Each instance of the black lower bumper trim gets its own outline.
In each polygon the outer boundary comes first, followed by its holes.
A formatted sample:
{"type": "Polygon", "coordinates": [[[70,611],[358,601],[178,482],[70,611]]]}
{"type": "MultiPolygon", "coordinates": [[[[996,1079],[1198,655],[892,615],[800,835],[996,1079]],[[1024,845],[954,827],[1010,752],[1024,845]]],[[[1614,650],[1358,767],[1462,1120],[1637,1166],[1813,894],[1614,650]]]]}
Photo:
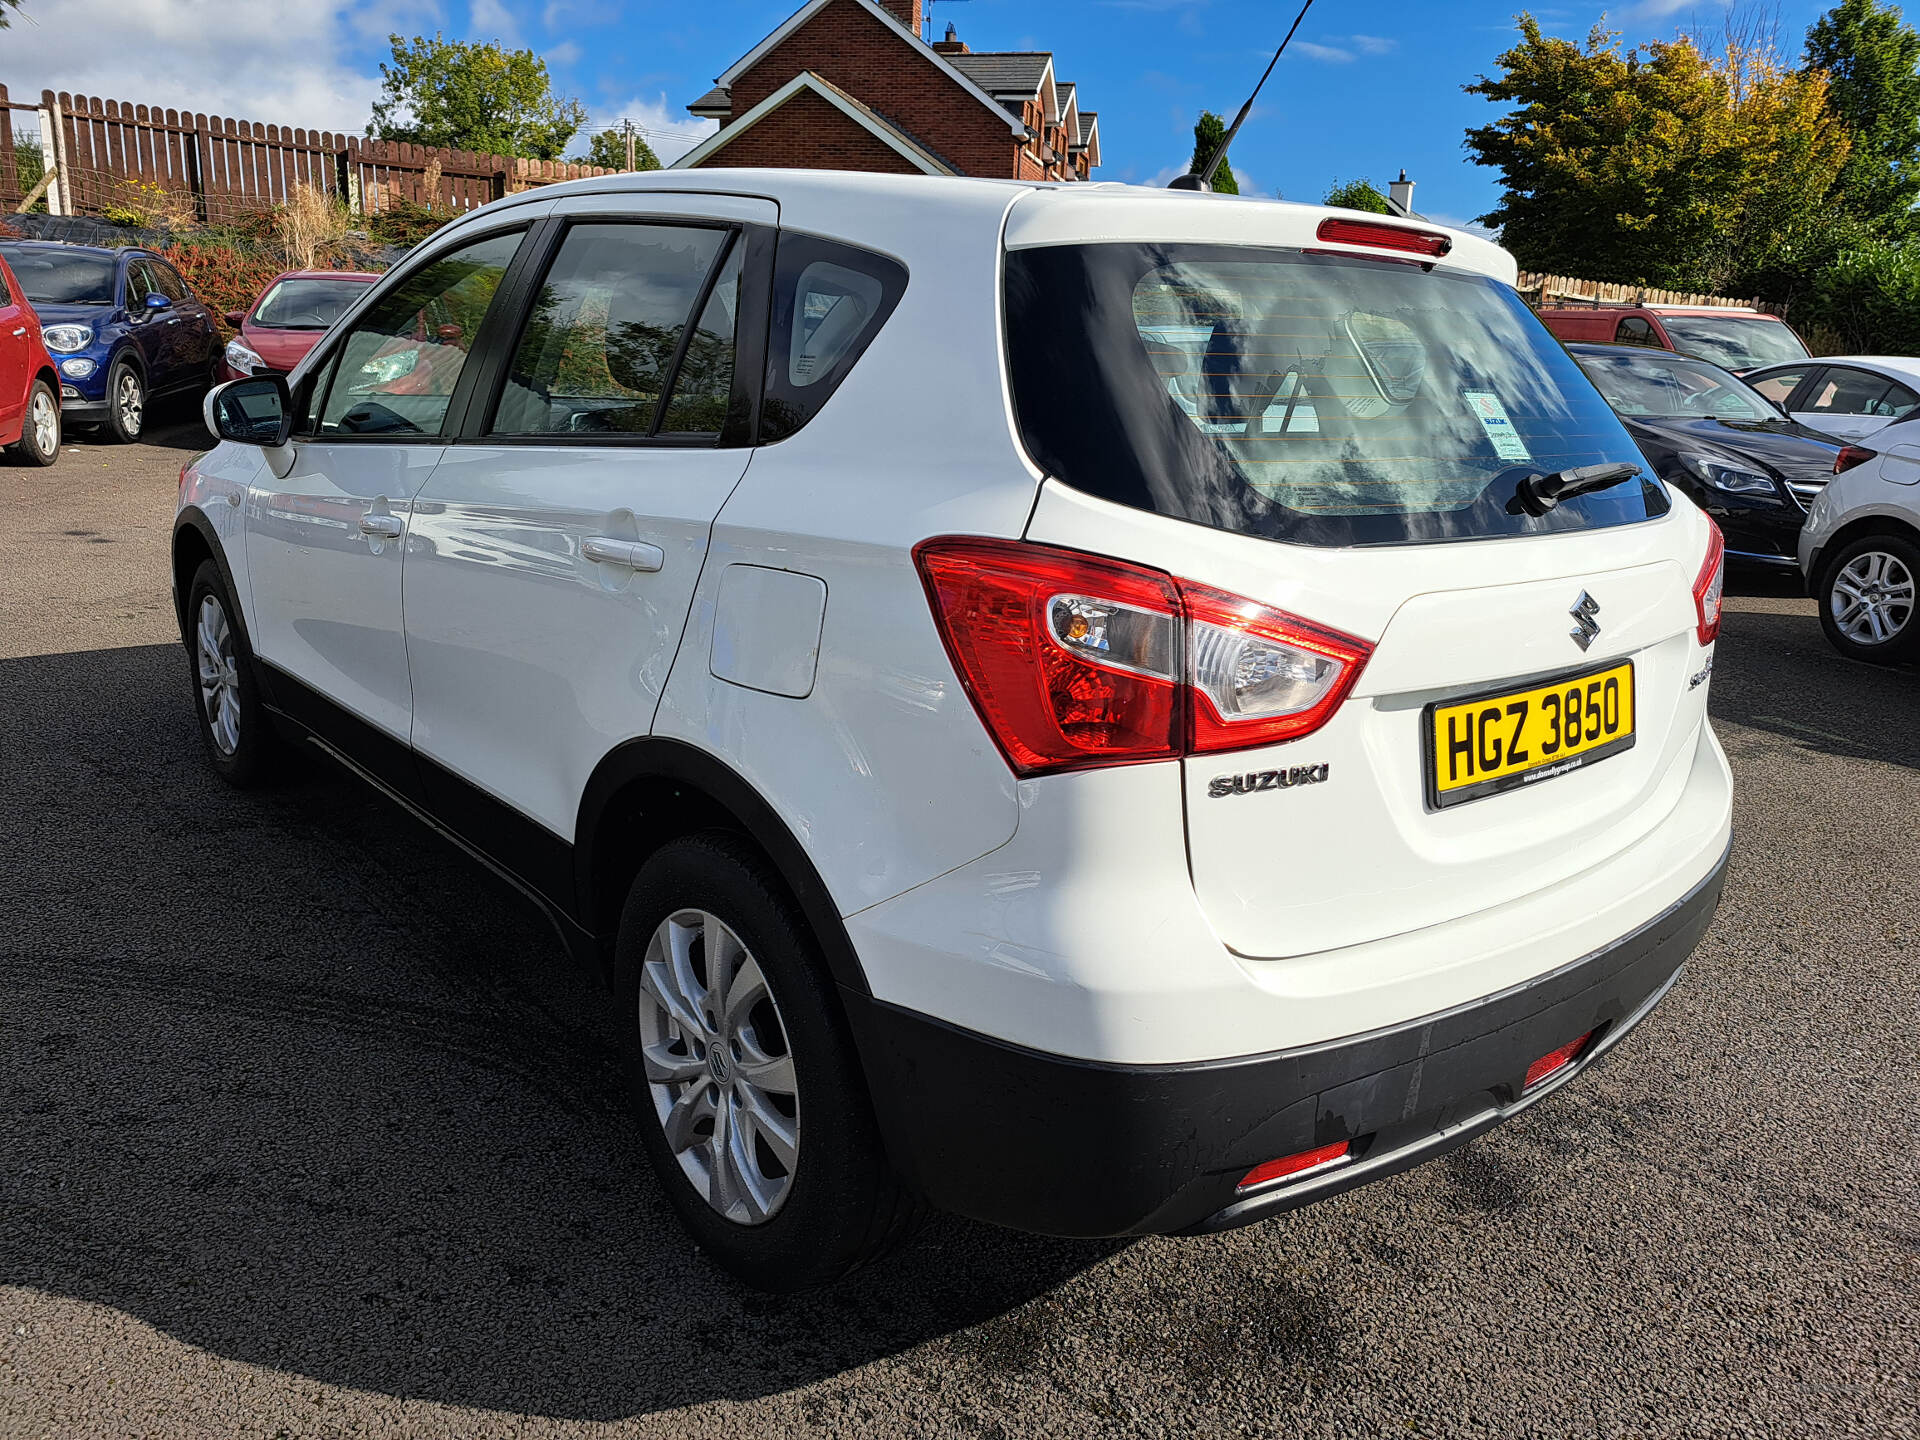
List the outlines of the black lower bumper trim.
{"type": "Polygon", "coordinates": [[[1218,1230],[1311,1203],[1454,1149],[1551,1092],[1619,1042],[1669,988],[1715,913],[1724,878],[1725,855],[1707,878],[1662,915],[1600,951],[1500,994],[1389,1029],[1298,1050],[1198,1065],[1122,1066],[1074,1060],[1004,1043],[851,991],[842,991],[891,1155],[905,1178],[941,1207],[1010,1227],[1060,1235],[1093,1236],[1218,1230]],[[1353,1145],[1354,1161],[1319,1176],[1241,1197],[1236,1184],[1256,1164],[1343,1140],[1353,1145]],[[1594,1037],[1571,1065],[1528,1091],[1523,1077],[1532,1062],[1590,1031],[1594,1037]]]}

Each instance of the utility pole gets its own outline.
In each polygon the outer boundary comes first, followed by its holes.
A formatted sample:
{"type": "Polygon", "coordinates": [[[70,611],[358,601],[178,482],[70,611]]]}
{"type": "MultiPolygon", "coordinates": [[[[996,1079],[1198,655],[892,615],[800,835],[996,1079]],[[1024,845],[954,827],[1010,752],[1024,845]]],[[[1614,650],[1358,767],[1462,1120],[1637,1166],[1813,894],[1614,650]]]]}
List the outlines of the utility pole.
{"type": "Polygon", "coordinates": [[[631,119],[624,119],[622,123],[625,146],[625,168],[629,173],[636,169],[636,133],[634,123],[631,119]]]}

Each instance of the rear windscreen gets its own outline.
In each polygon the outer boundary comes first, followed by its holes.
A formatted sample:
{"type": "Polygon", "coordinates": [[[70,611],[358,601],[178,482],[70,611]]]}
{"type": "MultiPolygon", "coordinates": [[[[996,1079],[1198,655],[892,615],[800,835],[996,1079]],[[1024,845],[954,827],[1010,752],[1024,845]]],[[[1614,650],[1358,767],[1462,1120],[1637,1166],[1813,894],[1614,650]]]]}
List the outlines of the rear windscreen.
{"type": "Polygon", "coordinates": [[[1103,499],[1226,530],[1297,543],[1333,546],[1432,542],[1628,525],[1666,512],[1669,500],[1650,471],[1535,516],[1517,500],[1520,480],[1572,467],[1643,459],[1592,384],[1511,289],[1484,277],[1400,263],[1238,246],[1103,244],[1025,249],[1006,256],[1009,364],[1017,420],[1030,456],[1051,476],[1103,499]]]}

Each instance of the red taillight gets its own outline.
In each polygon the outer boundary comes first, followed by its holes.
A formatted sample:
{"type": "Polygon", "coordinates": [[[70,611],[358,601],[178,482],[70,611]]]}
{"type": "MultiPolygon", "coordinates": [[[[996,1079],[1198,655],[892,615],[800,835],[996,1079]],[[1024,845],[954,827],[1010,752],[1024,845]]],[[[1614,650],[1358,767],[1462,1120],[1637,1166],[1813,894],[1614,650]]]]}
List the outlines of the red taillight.
{"type": "Polygon", "coordinates": [[[1190,748],[1195,753],[1235,750],[1292,739],[1318,729],[1345,699],[1372,649],[1366,642],[1224,592],[1180,582],[1188,619],[1189,678],[1193,689],[1190,748]]]}
{"type": "Polygon", "coordinates": [[[1336,1143],[1266,1162],[1249,1171],[1238,1183],[1237,1189],[1244,1190],[1345,1160],[1349,1154],[1349,1142],[1341,1141],[1336,1143]]]}
{"type": "Polygon", "coordinates": [[[1875,458],[1878,452],[1849,444],[1842,446],[1836,455],[1833,470],[1834,474],[1842,473],[1875,458]]]}
{"type": "Polygon", "coordinates": [[[1523,1088],[1530,1088],[1553,1075],[1571,1063],[1586,1044],[1593,1032],[1589,1031],[1533,1062],[1526,1072],[1523,1088]]]}
{"type": "Polygon", "coordinates": [[[1301,736],[1321,726],[1349,693],[1372,648],[1365,642],[1225,592],[1177,580],[1158,571],[1062,549],[1020,542],[956,537],[926,541],[914,551],[945,646],[981,719],[1017,774],[1028,775],[1260,746],[1301,736]]]}
{"type": "Polygon", "coordinates": [[[1017,772],[1024,775],[1176,756],[1179,748],[1179,599],[1169,576],[1069,551],[1005,541],[962,539],[925,542],[914,552],[949,654],[983,722],[1017,772]]]}
{"type": "Polygon", "coordinates": [[[1453,246],[1451,238],[1443,234],[1412,229],[1384,223],[1329,217],[1320,223],[1316,232],[1318,240],[1387,250],[1437,259],[1447,255],[1453,246]]]}
{"type": "Polygon", "coordinates": [[[1709,519],[1709,541],[1705,559],[1694,583],[1693,592],[1696,604],[1698,643],[1703,646],[1713,643],[1720,629],[1724,588],[1724,541],[1718,526],[1709,519]]]}

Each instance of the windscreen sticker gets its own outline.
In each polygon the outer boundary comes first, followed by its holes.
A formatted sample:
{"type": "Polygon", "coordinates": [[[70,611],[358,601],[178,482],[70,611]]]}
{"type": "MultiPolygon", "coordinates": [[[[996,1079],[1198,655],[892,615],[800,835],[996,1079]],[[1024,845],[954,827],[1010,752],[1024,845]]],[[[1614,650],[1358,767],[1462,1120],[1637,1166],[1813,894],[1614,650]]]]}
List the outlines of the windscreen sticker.
{"type": "Polygon", "coordinates": [[[1532,456],[1513,425],[1498,396],[1490,392],[1467,391],[1462,393],[1488,436],[1498,457],[1518,461],[1530,461],[1532,456]]]}

